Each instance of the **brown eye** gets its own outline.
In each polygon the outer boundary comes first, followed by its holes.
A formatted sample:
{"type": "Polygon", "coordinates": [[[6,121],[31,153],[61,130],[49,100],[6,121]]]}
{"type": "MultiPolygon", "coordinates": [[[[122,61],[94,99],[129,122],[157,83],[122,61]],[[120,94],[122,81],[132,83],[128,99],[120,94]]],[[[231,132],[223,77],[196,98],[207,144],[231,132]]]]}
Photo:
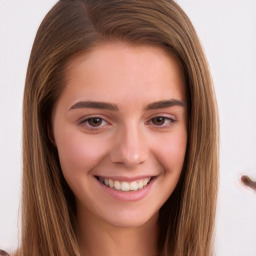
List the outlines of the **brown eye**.
{"type": "Polygon", "coordinates": [[[152,119],[152,124],[157,126],[161,126],[165,124],[166,118],[164,117],[158,116],[160,117],[156,117],[152,119]]]}
{"type": "Polygon", "coordinates": [[[173,126],[176,121],[175,119],[171,117],[161,116],[157,116],[153,118],[148,121],[148,123],[156,127],[161,128],[167,128],[173,126]]]}
{"type": "Polygon", "coordinates": [[[89,118],[88,120],[87,118],[87,122],[90,126],[94,127],[97,127],[101,125],[103,121],[101,118],[89,118]]]}
{"type": "Polygon", "coordinates": [[[95,116],[96,117],[89,117],[80,121],[79,124],[82,128],[82,129],[90,131],[96,131],[104,129],[104,127],[109,125],[110,124],[103,119],[103,118],[95,116]]]}

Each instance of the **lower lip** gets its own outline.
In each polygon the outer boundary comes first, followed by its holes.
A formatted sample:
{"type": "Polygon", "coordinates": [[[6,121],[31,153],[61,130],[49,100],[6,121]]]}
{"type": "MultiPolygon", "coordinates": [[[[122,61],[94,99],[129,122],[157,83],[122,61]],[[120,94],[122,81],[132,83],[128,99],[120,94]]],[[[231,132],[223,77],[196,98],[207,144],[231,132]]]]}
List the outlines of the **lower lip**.
{"type": "Polygon", "coordinates": [[[103,190],[105,192],[114,198],[114,199],[122,201],[130,202],[142,200],[144,198],[148,195],[151,189],[157,178],[155,176],[150,182],[148,185],[141,189],[136,191],[132,191],[126,192],[120,190],[116,190],[109,187],[103,184],[97,179],[96,180],[103,190]]]}

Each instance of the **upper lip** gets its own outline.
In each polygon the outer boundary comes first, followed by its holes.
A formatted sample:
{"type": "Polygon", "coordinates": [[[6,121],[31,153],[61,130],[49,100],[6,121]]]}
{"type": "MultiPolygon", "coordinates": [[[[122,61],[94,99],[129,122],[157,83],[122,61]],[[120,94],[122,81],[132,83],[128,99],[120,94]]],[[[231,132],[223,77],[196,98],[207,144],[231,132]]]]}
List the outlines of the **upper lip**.
{"type": "Polygon", "coordinates": [[[157,176],[158,175],[144,175],[131,177],[123,176],[107,176],[95,175],[95,177],[99,177],[104,179],[108,179],[121,181],[125,181],[129,182],[130,181],[134,181],[150,178],[157,176]]]}

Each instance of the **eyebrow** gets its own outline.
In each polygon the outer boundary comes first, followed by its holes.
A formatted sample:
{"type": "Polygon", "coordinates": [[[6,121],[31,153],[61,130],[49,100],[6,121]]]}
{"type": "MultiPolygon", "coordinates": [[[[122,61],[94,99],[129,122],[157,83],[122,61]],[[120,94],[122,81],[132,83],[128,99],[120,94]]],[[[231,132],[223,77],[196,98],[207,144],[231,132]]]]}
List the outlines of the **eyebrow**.
{"type": "Polygon", "coordinates": [[[118,106],[114,104],[110,103],[103,102],[91,101],[82,101],[78,102],[71,107],[70,110],[74,109],[87,108],[104,109],[114,111],[118,111],[118,106]]]}
{"type": "MultiPolygon", "coordinates": [[[[81,101],[76,103],[68,110],[71,110],[85,108],[103,109],[113,111],[118,111],[119,109],[117,105],[115,104],[105,102],[89,101],[81,101]]],[[[149,110],[165,108],[169,107],[178,106],[184,107],[186,106],[185,102],[178,100],[172,99],[170,100],[165,100],[152,103],[146,106],[145,110],[149,110]]]]}
{"type": "Polygon", "coordinates": [[[152,103],[148,105],[145,109],[146,110],[158,109],[170,107],[177,106],[185,107],[186,106],[185,102],[179,100],[173,99],[169,100],[165,100],[152,103]]]}

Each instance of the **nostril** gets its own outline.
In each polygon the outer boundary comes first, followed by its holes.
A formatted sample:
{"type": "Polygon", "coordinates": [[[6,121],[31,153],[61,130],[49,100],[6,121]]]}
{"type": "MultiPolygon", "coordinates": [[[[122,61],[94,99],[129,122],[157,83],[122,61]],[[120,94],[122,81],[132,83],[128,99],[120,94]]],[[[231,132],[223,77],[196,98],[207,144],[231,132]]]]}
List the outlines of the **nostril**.
{"type": "Polygon", "coordinates": [[[147,152],[143,150],[142,150],[138,152],[138,150],[130,150],[120,149],[116,149],[111,152],[111,161],[117,164],[120,164],[128,166],[134,166],[139,165],[145,162],[147,158],[147,152]]]}

